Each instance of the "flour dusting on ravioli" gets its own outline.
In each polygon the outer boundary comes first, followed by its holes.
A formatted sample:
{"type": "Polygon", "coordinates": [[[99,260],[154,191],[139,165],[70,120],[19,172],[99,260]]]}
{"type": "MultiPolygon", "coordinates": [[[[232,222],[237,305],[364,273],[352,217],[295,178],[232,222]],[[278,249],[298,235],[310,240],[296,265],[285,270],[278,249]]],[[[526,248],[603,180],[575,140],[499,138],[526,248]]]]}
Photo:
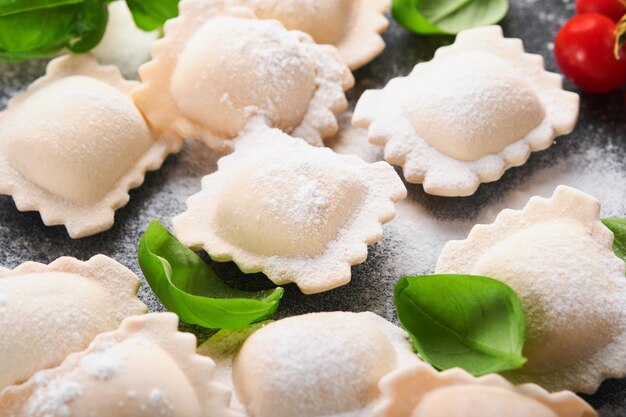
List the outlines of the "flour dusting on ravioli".
{"type": "Polygon", "coordinates": [[[389,0],[232,0],[233,4],[251,8],[259,18],[279,20],[287,29],[303,31],[312,36],[317,44],[330,44],[336,47],[343,59],[352,70],[356,70],[369,62],[383,51],[385,44],[380,35],[390,25],[384,14],[389,10],[390,4],[389,0]]]}
{"type": "Polygon", "coordinates": [[[203,248],[217,261],[234,261],[246,273],[262,271],[276,284],[295,282],[304,293],[320,292],[346,284],[351,278],[351,265],[363,262],[367,256],[367,245],[382,239],[382,224],[391,220],[395,214],[394,203],[406,197],[406,189],[392,167],[385,162],[369,164],[354,156],[336,154],[329,149],[312,147],[302,140],[291,137],[280,131],[260,124],[252,127],[238,139],[234,153],[219,160],[217,172],[203,178],[201,191],[187,200],[188,211],[173,219],[174,233],[186,245],[195,248],[203,248]]]}
{"type": "Polygon", "coordinates": [[[489,417],[598,417],[591,406],[571,392],[564,391],[552,394],[535,384],[513,385],[502,377],[494,374],[476,378],[459,368],[438,372],[428,365],[421,363],[402,368],[389,374],[382,379],[380,386],[382,393],[381,399],[376,403],[370,415],[374,417],[470,417],[474,416],[489,417]]]}
{"type": "Polygon", "coordinates": [[[578,116],[579,99],[577,94],[562,90],[562,76],[544,71],[543,59],[539,56],[525,53],[520,39],[504,39],[499,25],[463,31],[458,35],[455,44],[438,49],[432,61],[417,64],[409,76],[392,79],[383,90],[367,90],[357,104],[353,120],[354,126],[368,128],[369,142],[384,145],[385,159],[392,164],[402,166],[407,182],[423,184],[426,193],[445,196],[468,196],[474,193],[481,182],[497,181],[508,168],[524,164],[531,152],[543,150],[550,146],[556,136],[567,134],[573,130],[578,116]]]}
{"type": "Polygon", "coordinates": [[[154,129],[161,133],[202,140],[212,147],[230,149],[233,140],[253,116],[263,116],[269,124],[317,145],[322,145],[322,138],[332,136],[337,130],[336,114],[344,110],[348,104],[343,91],[352,86],[354,79],[333,46],[318,45],[305,33],[287,30],[277,21],[257,19],[250,9],[230,6],[227,0],[186,0],[180,3],[180,16],[166,23],[164,38],[156,42],[152,49],[153,60],[140,68],[139,72],[143,83],[133,94],[136,103],[144,113],[154,129]]]}
{"type": "Polygon", "coordinates": [[[177,332],[178,318],[173,313],[154,313],[125,319],[117,330],[99,335],[85,351],[71,355],[57,368],[40,372],[25,384],[5,390],[0,397],[0,407],[5,417],[38,417],[97,416],[170,417],[236,417],[240,415],[227,408],[231,392],[213,380],[214,366],[212,359],[195,354],[196,340],[193,335],[177,332]]]}
{"type": "Polygon", "coordinates": [[[0,360],[0,391],[9,386],[25,382],[37,371],[59,365],[69,353],[83,350],[97,334],[116,329],[124,318],[145,313],[146,307],[136,296],[140,283],[139,278],[129,270],[115,261],[103,255],[98,255],[85,262],[67,257],[60,258],[48,265],[31,262],[24,263],[13,270],[0,270],[0,360]]]}
{"type": "Polygon", "coordinates": [[[368,407],[380,394],[378,383],[388,373],[405,366],[419,362],[404,331],[373,313],[325,312],[291,317],[265,325],[250,336],[235,357],[233,368],[233,382],[238,399],[246,409],[248,415],[258,417],[318,417],[336,415],[355,416],[368,407]]]}
{"type": "Polygon", "coordinates": [[[528,360],[521,370],[508,373],[507,377],[515,381],[537,383],[550,390],[567,389],[578,392],[593,393],[604,379],[610,377],[624,377],[626,373],[626,291],[625,264],[612,251],[613,234],[600,222],[600,203],[590,196],[570,187],[559,186],[550,199],[532,197],[522,211],[503,210],[492,225],[475,225],[466,240],[448,242],[442,251],[435,272],[480,275],[502,280],[515,290],[523,304],[527,321],[526,340],[523,353],[528,360]]]}
{"type": "Polygon", "coordinates": [[[158,169],[167,155],[179,149],[182,144],[180,140],[156,139],[129,96],[130,92],[138,83],[125,80],[116,68],[109,66],[100,66],[92,55],[61,57],[51,61],[44,76],[33,83],[26,91],[10,100],[6,111],[0,113],[0,193],[12,196],[18,209],[22,211],[39,211],[45,225],[65,225],[70,236],[76,239],[109,229],[114,223],[114,211],[128,202],[130,189],[139,186],[143,181],[146,171],[158,169]]]}

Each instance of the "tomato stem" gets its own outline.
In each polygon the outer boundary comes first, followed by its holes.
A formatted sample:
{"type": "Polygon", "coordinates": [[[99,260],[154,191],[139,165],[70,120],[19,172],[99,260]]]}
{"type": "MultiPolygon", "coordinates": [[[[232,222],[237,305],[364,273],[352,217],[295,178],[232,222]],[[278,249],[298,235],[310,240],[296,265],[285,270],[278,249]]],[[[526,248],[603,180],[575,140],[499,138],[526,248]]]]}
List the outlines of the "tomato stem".
{"type": "Polygon", "coordinates": [[[620,54],[620,50],[622,46],[626,43],[626,16],[625,14],[617,24],[615,31],[615,42],[614,53],[617,60],[621,59],[620,54]]]}

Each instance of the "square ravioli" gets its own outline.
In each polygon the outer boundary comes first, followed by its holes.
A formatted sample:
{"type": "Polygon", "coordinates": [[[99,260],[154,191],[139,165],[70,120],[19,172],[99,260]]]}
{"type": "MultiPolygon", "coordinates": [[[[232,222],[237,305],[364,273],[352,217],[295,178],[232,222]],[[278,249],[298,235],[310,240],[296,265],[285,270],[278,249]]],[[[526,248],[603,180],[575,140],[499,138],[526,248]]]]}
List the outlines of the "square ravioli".
{"type": "Polygon", "coordinates": [[[320,292],[346,284],[351,278],[351,265],[363,262],[367,256],[367,245],[382,239],[382,224],[391,220],[395,214],[394,203],[406,197],[406,189],[393,168],[385,162],[369,164],[355,156],[339,155],[326,148],[313,147],[278,130],[259,124],[243,133],[237,141],[234,153],[219,160],[217,172],[202,178],[202,191],[188,199],[186,212],[174,218],[173,223],[175,234],[184,244],[193,248],[204,248],[213,259],[219,261],[234,261],[246,273],[263,271],[276,285],[295,282],[304,293],[320,292]]]}
{"type": "Polygon", "coordinates": [[[422,184],[426,193],[444,196],[468,196],[474,194],[481,182],[497,181],[508,168],[524,164],[532,152],[547,149],[557,136],[567,134],[573,130],[578,116],[579,98],[577,94],[562,90],[562,76],[544,71],[543,57],[525,53],[521,40],[504,38],[499,25],[468,30],[459,33],[454,44],[438,49],[431,61],[418,64],[408,76],[394,78],[381,90],[368,90],[358,99],[352,123],[357,127],[367,128],[370,143],[384,145],[385,159],[392,164],[402,166],[405,179],[409,182],[422,184]]]}
{"type": "Polygon", "coordinates": [[[263,117],[271,127],[276,127],[316,145],[322,145],[322,138],[332,136],[338,129],[335,115],[348,107],[344,92],[355,83],[352,75],[333,46],[315,44],[309,35],[298,31],[288,31],[278,21],[257,19],[250,9],[231,6],[228,0],[185,0],[180,3],[180,16],[168,21],[164,28],[165,36],[152,45],[152,60],[138,69],[143,84],[133,93],[133,98],[157,132],[178,137],[202,140],[210,146],[223,150],[232,148],[232,141],[253,117],[263,117]]]}
{"type": "Polygon", "coordinates": [[[39,211],[45,225],[64,225],[72,238],[80,238],[109,229],[114,224],[114,211],[128,202],[130,189],[138,186],[143,182],[146,171],[158,169],[167,155],[180,149],[182,141],[155,137],[131,99],[129,93],[138,83],[124,79],[116,67],[99,65],[92,55],[65,56],[52,60],[48,65],[46,75],[31,84],[27,90],[11,99],[6,110],[0,113],[0,193],[12,196],[18,209],[22,211],[39,211]]]}

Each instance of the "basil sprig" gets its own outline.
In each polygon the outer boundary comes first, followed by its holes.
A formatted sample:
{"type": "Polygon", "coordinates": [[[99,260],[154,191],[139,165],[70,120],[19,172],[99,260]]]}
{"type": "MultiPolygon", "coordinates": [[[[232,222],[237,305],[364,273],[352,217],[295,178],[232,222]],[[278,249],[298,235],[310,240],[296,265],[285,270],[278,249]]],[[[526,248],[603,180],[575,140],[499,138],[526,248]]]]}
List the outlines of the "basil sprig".
{"type": "Polygon", "coordinates": [[[255,292],[249,292],[235,289],[226,285],[204,261],[194,252],[180,243],[164,226],[153,219],[140,241],[138,252],[138,260],[146,279],[156,295],[170,311],[177,313],[183,321],[208,328],[237,330],[270,317],[277,309],[284,291],[281,287],[255,292]]]}
{"type": "Polygon", "coordinates": [[[431,275],[429,276],[404,277],[399,280],[395,288],[395,304],[400,322],[410,335],[415,349],[427,361],[437,368],[443,370],[455,367],[460,367],[476,376],[520,368],[526,361],[522,354],[525,337],[525,318],[522,304],[514,291],[508,286],[500,281],[481,276],[461,275],[431,275]]]}
{"type": "Polygon", "coordinates": [[[418,34],[456,34],[465,29],[494,24],[502,20],[507,13],[509,8],[508,0],[393,0],[392,7],[394,19],[407,29],[418,34]]]}

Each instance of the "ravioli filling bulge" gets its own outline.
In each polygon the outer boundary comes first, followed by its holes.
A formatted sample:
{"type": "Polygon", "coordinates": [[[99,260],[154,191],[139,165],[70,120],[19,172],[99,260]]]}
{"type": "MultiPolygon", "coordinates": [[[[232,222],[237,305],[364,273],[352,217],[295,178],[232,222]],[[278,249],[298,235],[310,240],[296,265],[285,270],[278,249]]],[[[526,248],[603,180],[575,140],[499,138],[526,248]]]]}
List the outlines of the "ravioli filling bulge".
{"type": "Polygon", "coordinates": [[[140,158],[153,145],[153,139],[143,118],[129,97],[108,84],[90,77],[75,75],[54,82],[31,95],[13,109],[5,120],[0,139],[10,164],[27,180],[51,193],[78,205],[87,206],[100,200],[115,187],[118,180],[133,167],[140,158]]]}
{"type": "Polygon", "coordinates": [[[300,52],[298,42],[287,38],[283,29],[274,22],[221,16],[212,19],[199,28],[184,49],[172,76],[171,93],[178,107],[193,121],[221,134],[235,136],[242,130],[251,115],[259,114],[267,117],[275,126],[284,130],[290,130],[301,124],[317,87],[315,64],[304,54],[300,52]]]}
{"type": "Polygon", "coordinates": [[[509,145],[526,136],[544,120],[545,110],[539,98],[527,80],[511,65],[492,53],[481,51],[471,51],[451,56],[438,62],[437,66],[431,65],[423,74],[413,80],[415,94],[410,97],[407,109],[407,116],[418,134],[430,145],[441,152],[456,159],[464,161],[474,161],[488,155],[500,152],[509,145]]]}

